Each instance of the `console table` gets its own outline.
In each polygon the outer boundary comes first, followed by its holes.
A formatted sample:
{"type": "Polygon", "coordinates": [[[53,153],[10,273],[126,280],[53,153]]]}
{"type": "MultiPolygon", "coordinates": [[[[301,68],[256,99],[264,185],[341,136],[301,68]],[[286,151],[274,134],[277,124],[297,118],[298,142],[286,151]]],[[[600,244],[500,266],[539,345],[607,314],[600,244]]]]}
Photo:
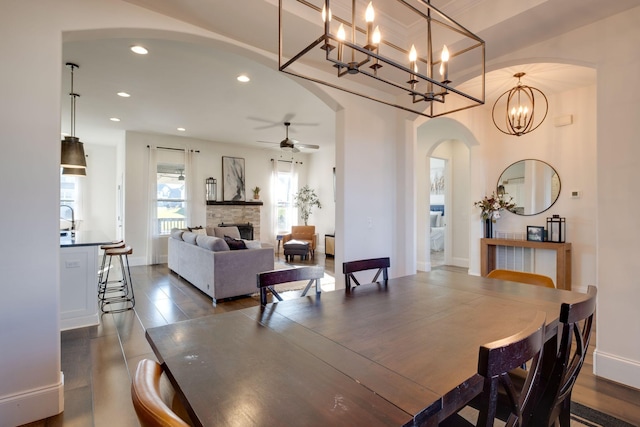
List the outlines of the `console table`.
{"type": "Polygon", "coordinates": [[[542,242],[520,240],[504,239],[481,238],[481,275],[486,276],[490,272],[496,268],[496,246],[518,247],[538,249],[552,250],[556,251],[556,276],[555,285],[559,289],[571,290],[571,272],[572,268],[571,263],[571,243],[564,243],[542,242]]]}

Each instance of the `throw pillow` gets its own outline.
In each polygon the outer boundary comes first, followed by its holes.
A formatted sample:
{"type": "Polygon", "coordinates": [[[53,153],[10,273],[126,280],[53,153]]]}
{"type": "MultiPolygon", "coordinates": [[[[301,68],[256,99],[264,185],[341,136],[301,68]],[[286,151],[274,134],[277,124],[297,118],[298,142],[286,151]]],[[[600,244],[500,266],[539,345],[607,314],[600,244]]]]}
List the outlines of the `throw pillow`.
{"type": "Polygon", "coordinates": [[[189,232],[184,232],[182,236],[183,240],[187,243],[194,245],[196,245],[196,240],[197,236],[195,233],[189,232]]]}
{"type": "Polygon", "coordinates": [[[197,246],[216,252],[221,251],[229,251],[230,249],[224,239],[219,238],[212,236],[207,236],[197,235],[196,240],[197,246]]]}
{"type": "Polygon", "coordinates": [[[258,240],[243,240],[248,250],[249,249],[258,249],[262,247],[261,242],[258,240]]]}
{"type": "Polygon", "coordinates": [[[182,237],[184,230],[183,230],[175,228],[171,230],[171,237],[178,240],[183,240],[182,237]]]}
{"type": "Polygon", "coordinates": [[[224,238],[225,242],[229,245],[230,250],[236,250],[247,249],[247,248],[244,241],[240,239],[235,239],[231,237],[225,235],[224,238]]]}
{"type": "Polygon", "coordinates": [[[187,227],[188,230],[198,235],[207,235],[206,231],[203,226],[197,226],[195,227],[187,227]]]}

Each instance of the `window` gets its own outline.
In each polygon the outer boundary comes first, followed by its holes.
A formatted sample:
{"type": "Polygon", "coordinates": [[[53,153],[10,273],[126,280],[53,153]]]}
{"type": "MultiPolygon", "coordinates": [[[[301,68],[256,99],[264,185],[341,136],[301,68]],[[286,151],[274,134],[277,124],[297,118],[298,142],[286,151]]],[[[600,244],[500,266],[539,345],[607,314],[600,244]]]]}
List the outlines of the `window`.
{"type": "Polygon", "coordinates": [[[73,225],[77,229],[80,207],[80,180],[78,176],[60,175],[60,229],[71,229],[73,225]]]}
{"type": "Polygon", "coordinates": [[[276,186],[276,201],[277,205],[276,210],[277,223],[276,224],[277,230],[290,230],[295,216],[297,214],[296,210],[293,206],[293,196],[294,192],[293,183],[293,176],[292,172],[286,171],[287,172],[279,171],[277,173],[276,186]]]}
{"type": "Polygon", "coordinates": [[[186,225],[186,191],[184,171],[185,169],[183,164],[177,164],[159,163],[157,166],[157,224],[156,235],[163,235],[170,234],[171,228],[184,228],[186,225]]]}

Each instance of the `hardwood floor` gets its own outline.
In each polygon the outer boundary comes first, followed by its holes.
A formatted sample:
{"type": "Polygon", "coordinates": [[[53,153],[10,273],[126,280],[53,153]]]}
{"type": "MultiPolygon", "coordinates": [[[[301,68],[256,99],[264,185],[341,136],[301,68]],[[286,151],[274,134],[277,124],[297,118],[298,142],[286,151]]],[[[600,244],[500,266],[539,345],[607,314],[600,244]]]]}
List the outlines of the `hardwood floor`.
{"type": "MultiPolygon", "coordinates": [[[[164,265],[132,267],[132,276],[136,297],[135,311],[103,315],[99,326],[61,332],[62,368],[65,378],[65,411],[60,415],[28,424],[27,427],[56,426],[116,426],[125,427],[138,425],[130,395],[130,378],[138,362],[145,358],[156,359],[144,335],[145,328],[163,325],[182,320],[231,311],[259,304],[259,296],[245,297],[223,302],[214,307],[209,298],[173,273],[164,265]]],[[[574,390],[573,400],[624,420],[634,425],[640,425],[640,391],[598,378],[593,375],[592,354],[596,342],[593,338],[589,354],[574,390]]],[[[325,266],[327,274],[334,275],[334,260],[318,253],[314,260],[294,262],[300,265],[317,263],[325,266]]],[[[284,292],[283,297],[296,298],[297,292],[284,292]]],[[[441,266],[452,271],[462,271],[458,268],[441,266]]],[[[276,260],[284,263],[284,256],[276,256],[276,260]]]]}

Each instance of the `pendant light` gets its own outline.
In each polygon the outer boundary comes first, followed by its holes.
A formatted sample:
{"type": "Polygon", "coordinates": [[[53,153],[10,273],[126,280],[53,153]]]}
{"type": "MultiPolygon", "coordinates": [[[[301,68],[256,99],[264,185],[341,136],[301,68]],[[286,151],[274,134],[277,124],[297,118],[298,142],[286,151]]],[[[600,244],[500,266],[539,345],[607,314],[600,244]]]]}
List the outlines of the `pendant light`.
{"type": "MultiPolygon", "coordinates": [[[[86,161],[83,144],[75,135],[75,125],[76,103],[76,98],[80,95],[74,92],[74,69],[80,67],[73,63],[66,63],[66,66],[70,68],[71,72],[71,87],[70,91],[71,103],[71,108],[70,112],[71,120],[70,136],[65,136],[61,143],[61,166],[63,169],[63,174],[71,169],[81,169],[84,171],[86,168],[86,161]]],[[[83,174],[76,171],[72,175],[86,175],[86,172],[83,174]]]]}
{"type": "Polygon", "coordinates": [[[519,136],[529,133],[538,128],[546,118],[548,111],[548,100],[542,91],[536,88],[522,84],[520,80],[526,73],[520,72],[513,76],[518,79],[517,85],[513,88],[503,93],[496,101],[493,107],[492,114],[494,124],[499,131],[508,135],[519,136]]]}

